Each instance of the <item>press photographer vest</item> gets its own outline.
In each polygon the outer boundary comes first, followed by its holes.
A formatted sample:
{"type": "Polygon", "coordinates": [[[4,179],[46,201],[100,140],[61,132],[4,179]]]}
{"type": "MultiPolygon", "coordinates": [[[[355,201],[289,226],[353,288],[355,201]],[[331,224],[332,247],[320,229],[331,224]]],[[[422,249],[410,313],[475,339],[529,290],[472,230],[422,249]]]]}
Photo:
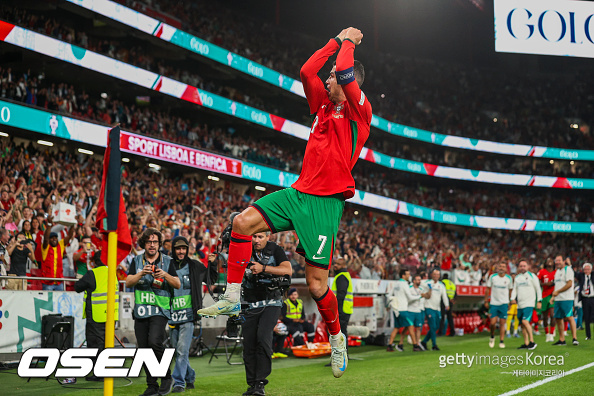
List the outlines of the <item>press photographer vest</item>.
{"type": "Polygon", "coordinates": [[[180,289],[174,289],[171,310],[171,319],[169,320],[169,324],[179,324],[194,321],[192,306],[189,262],[181,268],[177,269],[177,273],[180,280],[181,285],[180,289]]]}
{"type": "MultiPolygon", "coordinates": [[[[170,286],[164,281],[161,288],[153,287],[154,276],[150,274],[146,274],[140,278],[139,282],[135,285],[135,296],[134,319],[142,319],[154,316],[164,316],[168,319],[171,319],[171,294],[169,291],[170,286]]],[[[141,272],[146,262],[143,255],[138,255],[133,260],[137,273],[141,272]]],[[[160,254],[161,264],[160,268],[167,273],[172,259],[168,256],[160,254]]]]}
{"type": "MultiPolygon", "coordinates": [[[[266,286],[260,285],[257,282],[257,277],[250,272],[252,271],[246,271],[242,284],[243,299],[249,304],[251,308],[256,308],[264,306],[282,306],[282,292],[279,290],[269,291],[266,286]]],[[[266,246],[262,250],[260,256],[253,250],[252,261],[268,266],[275,267],[279,265],[274,256],[274,249],[276,245],[274,242],[268,242],[266,246]]]]}

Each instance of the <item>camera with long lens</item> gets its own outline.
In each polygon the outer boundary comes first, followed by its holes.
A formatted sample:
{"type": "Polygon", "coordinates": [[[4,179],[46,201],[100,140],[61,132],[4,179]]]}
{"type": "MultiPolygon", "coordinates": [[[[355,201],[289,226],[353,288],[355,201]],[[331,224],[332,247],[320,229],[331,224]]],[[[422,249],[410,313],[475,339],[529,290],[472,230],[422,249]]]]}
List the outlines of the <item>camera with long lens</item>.
{"type": "Polygon", "coordinates": [[[282,295],[285,291],[289,288],[291,284],[291,278],[289,275],[277,276],[279,275],[262,274],[254,275],[257,286],[266,287],[270,291],[280,290],[282,295]]]}
{"type": "Polygon", "coordinates": [[[230,316],[227,321],[226,326],[226,332],[228,337],[238,337],[239,335],[239,326],[244,323],[245,319],[241,316],[230,316]]]}

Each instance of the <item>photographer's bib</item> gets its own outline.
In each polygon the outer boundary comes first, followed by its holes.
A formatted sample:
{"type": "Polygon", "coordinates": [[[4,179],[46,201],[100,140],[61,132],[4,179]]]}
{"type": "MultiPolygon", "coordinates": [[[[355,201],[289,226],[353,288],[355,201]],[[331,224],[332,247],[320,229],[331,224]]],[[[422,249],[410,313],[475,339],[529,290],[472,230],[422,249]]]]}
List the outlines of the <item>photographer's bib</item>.
{"type": "Polygon", "coordinates": [[[181,283],[180,289],[174,289],[174,296],[172,300],[171,313],[171,317],[168,324],[179,324],[189,322],[193,322],[194,319],[192,307],[191,289],[189,265],[187,264],[183,267],[176,270],[181,283]]]}
{"type": "MultiPolygon", "coordinates": [[[[153,316],[164,316],[169,319],[171,318],[171,294],[169,291],[169,287],[166,282],[161,283],[159,287],[155,287],[155,278],[150,274],[145,274],[135,286],[135,296],[134,319],[144,319],[153,316]]],[[[141,272],[145,264],[144,255],[139,255],[134,258],[134,263],[137,273],[141,272]]],[[[168,272],[171,258],[161,255],[161,270],[168,272]]]]}

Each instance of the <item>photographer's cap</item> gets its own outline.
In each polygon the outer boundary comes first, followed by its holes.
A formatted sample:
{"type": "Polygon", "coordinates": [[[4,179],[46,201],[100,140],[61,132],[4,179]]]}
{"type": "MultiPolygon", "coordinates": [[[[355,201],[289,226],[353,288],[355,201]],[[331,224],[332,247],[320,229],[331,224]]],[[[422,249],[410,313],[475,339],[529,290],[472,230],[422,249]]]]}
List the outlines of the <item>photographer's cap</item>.
{"type": "Polygon", "coordinates": [[[293,287],[288,290],[288,294],[287,295],[289,296],[295,292],[297,292],[297,289],[294,287],[293,287]]]}
{"type": "Polygon", "coordinates": [[[189,244],[186,238],[184,237],[176,237],[174,243],[173,248],[182,247],[189,247],[189,244]]]}

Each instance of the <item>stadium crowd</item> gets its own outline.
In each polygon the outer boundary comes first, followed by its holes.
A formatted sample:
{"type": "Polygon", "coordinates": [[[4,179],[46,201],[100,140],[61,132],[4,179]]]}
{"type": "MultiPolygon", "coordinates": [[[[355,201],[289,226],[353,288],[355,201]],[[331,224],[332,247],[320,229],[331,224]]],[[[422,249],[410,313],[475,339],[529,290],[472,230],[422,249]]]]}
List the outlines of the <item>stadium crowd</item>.
{"type": "MultiPolygon", "coordinates": [[[[344,257],[353,276],[371,279],[395,279],[400,269],[407,268],[413,273],[437,267],[449,272],[460,265],[476,264],[487,274],[492,264],[507,259],[513,273],[514,264],[519,257],[529,257],[532,264],[539,265],[554,254],[560,253],[570,257],[576,265],[592,260],[592,236],[521,233],[467,229],[451,229],[432,224],[415,224],[408,220],[369,211],[359,212],[349,207],[343,217],[334,255],[344,257]]],[[[8,264],[18,239],[25,239],[37,262],[43,261],[40,249],[48,219],[44,216],[55,202],[67,202],[75,205],[77,216],[72,242],[66,249],[63,266],[57,277],[83,275],[86,271],[83,238],[88,237],[93,250],[100,246],[100,235],[94,227],[94,219],[101,180],[102,160],[82,154],[73,154],[65,147],[42,147],[31,143],[15,145],[6,138],[0,141],[2,156],[0,163],[0,245],[3,269],[13,274],[16,270],[8,264]]],[[[141,250],[136,244],[139,233],[148,226],[163,230],[165,241],[182,234],[190,239],[190,256],[205,260],[214,248],[231,212],[241,210],[259,197],[261,193],[248,187],[227,182],[215,183],[196,175],[164,174],[130,166],[123,169],[123,188],[135,253],[141,250]]],[[[279,233],[273,238],[284,248],[294,268],[295,277],[304,276],[304,261],[295,252],[298,241],[293,233],[279,233]]],[[[65,239],[67,228],[55,225],[52,230],[65,239]]],[[[122,262],[120,275],[125,277],[126,262],[122,262]]]]}
{"type": "MultiPolygon", "coordinates": [[[[442,81],[420,87],[397,87],[391,92],[403,92],[403,97],[410,96],[407,102],[414,103],[410,109],[399,99],[395,106],[403,108],[396,113],[410,115],[418,119],[420,123],[392,120],[408,125],[449,134],[501,141],[507,141],[498,130],[503,129],[507,137],[523,138],[538,133],[532,140],[511,142],[516,143],[547,145],[558,147],[569,147],[563,142],[570,142],[570,147],[593,147],[583,139],[591,140],[588,125],[571,122],[576,128],[570,128],[567,119],[578,119],[559,109],[553,113],[561,115],[553,118],[550,114],[539,114],[531,109],[521,110],[525,113],[504,117],[499,112],[485,109],[505,107],[505,112],[520,111],[521,105],[511,106],[503,98],[507,91],[496,101],[502,105],[481,109],[469,102],[481,97],[474,88],[475,84],[485,90],[483,81],[468,82],[490,73],[473,73],[472,78],[465,76],[456,76],[452,65],[440,66],[441,72],[453,74],[442,81]],[[448,100],[443,100],[444,96],[428,95],[434,87],[448,84],[452,81],[464,83],[442,88],[438,94],[448,95],[448,100]],[[461,129],[482,130],[482,136],[460,133],[461,129]],[[538,137],[545,136],[559,136],[559,141],[545,142],[538,137]],[[461,101],[458,108],[454,105],[444,109],[444,103],[451,103],[452,99],[461,101]],[[432,96],[433,103],[427,98],[412,98],[417,91],[422,95],[432,96]],[[454,89],[464,89],[471,99],[454,89]],[[544,119],[549,120],[547,124],[533,122],[544,119]],[[449,131],[438,130],[449,125],[449,131]],[[559,132],[566,131],[567,137],[559,132]]],[[[158,73],[200,88],[281,116],[283,112],[278,109],[279,102],[259,98],[255,95],[243,93],[235,87],[219,85],[211,80],[206,81],[198,75],[171,64],[166,60],[151,56],[148,48],[139,47],[120,43],[116,40],[94,39],[92,36],[40,13],[31,13],[25,9],[0,7],[3,17],[28,28],[158,73]]],[[[511,173],[536,173],[543,172],[547,175],[583,177],[592,177],[593,171],[589,163],[556,161],[551,167],[546,160],[499,156],[495,159],[465,152],[428,148],[422,145],[404,145],[385,139],[386,135],[376,134],[368,143],[368,147],[398,157],[442,165],[494,171],[504,169],[511,173]]],[[[418,82],[438,78],[433,71],[437,65],[414,61],[412,65],[404,65],[410,78],[399,79],[398,84],[404,84],[408,81],[418,82]],[[413,73],[426,73],[426,77],[416,78],[413,73]]],[[[580,106],[566,103],[571,100],[578,100],[582,97],[577,94],[562,96],[551,94],[551,100],[570,109],[580,106]]],[[[380,93],[374,101],[374,110],[378,115],[389,118],[382,110],[391,99],[380,93]]],[[[552,106],[542,106],[535,98],[547,98],[547,92],[538,92],[531,101],[525,98],[524,102],[548,109],[552,106]]],[[[306,114],[296,121],[308,125],[306,114]]],[[[406,60],[391,61],[389,65],[401,65],[406,60]]],[[[513,98],[522,98],[518,92],[513,92],[513,98]]],[[[518,82],[514,81],[508,85],[516,88],[518,82]]],[[[386,91],[384,82],[380,82],[379,86],[386,91]]],[[[250,59],[262,61],[254,54],[250,59]]],[[[217,41],[218,36],[205,39],[217,41]]],[[[367,81],[376,80],[375,76],[367,81]]],[[[378,73],[382,75],[395,73],[378,73]]],[[[484,95],[481,98],[494,96],[484,95]]]]}
{"type": "MultiPolygon", "coordinates": [[[[248,135],[221,128],[211,128],[205,123],[193,122],[189,119],[156,111],[149,107],[100,96],[93,98],[84,90],[77,92],[73,86],[62,83],[50,83],[40,74],[28,72],[18,74],[10,68],[0,68],[0,97],[14,100],[69,115],[110,125],[117,123],[127,130],[258,163],[294,173],[300,173],[302,161],[302,149],[288,145],[281,146],[268,139],[256,139],[248,135]]],[[[466,186],[458,188],[454,185],[443,188],[436,187],[429,183],[421,183],[408,174],[385,170],[362,162],[354,169],[358,187],[362,190],[420,205],[447,211],[487,216],[570,221],[593,221],[594,215],[591,199],[586,196],[565,195],[545,190],[521,193],[466,186]]]]}
{"type": "MultiPolygon", "coordinates": [[[[406,58],[387,52],[366,53],[363,47],[360,52],[370,78],[366,79],[365,90],[374,106],[374,113],[391,121],[445,134],[513,143],[568,148],[594,148],[594,138],[589,131],[592,119],[590,91],[594,78],[591,71],[569,72],[564,78],[552,79],[548,74],[516,69],[512,73],[496,68],[481,70],[465,65],[406,58]],[[577,123],[579,128],[570,128],[571,123],[577,123]]],[[[173,0],[155,0],[150,3],[156,9],[171,14],[181,20],[184,29],[202,38],[297,79],[302,64],[320,44],[319,39],[304,35],[295,41],[295,33],[280,26],[273,26],[267,21],[236,13],[208,2],[180,2],[173,0]],[[235,34],[239,31],[258,31],[257,35],[235,34]]],[[[123,4],[134,8],[138,0],[119,0],[123,4]]]]}
{"type": "MultiPolygon", "coordinates": [[[[243,134],[243,136],[221,128],[211,128],[203,123],[192,123],[190,119],[170,115],[165,112],[157,112],[148,107],[125,103],[116,99],[99,97],[94,101],[86,91],[77,92],[72,85],[47,83],[43,75],[29,72],[18,75],[9,68],[0,68],[0,97],[35,105],[46,109],[111,125],[118,122],[124,129],[239,158],[299,174],[302,160],[301,150],[287,145],[281,147],[266,139],[255,139],[243,134]]],[[[358,186],[362,190],[420,205],[442,210],[486,216],[527,218],[544,220],[587,221],[594,219],[593,207],[588,196],[555,196],[549,191],[540,191],[529,194],[509,192],[494,192],[488,189],[447,187],[439,188],[425,183],[407,182],[411,178],[393,171],[382,172],[369,164],[361,163],[354,169],[358,186]]]]}

